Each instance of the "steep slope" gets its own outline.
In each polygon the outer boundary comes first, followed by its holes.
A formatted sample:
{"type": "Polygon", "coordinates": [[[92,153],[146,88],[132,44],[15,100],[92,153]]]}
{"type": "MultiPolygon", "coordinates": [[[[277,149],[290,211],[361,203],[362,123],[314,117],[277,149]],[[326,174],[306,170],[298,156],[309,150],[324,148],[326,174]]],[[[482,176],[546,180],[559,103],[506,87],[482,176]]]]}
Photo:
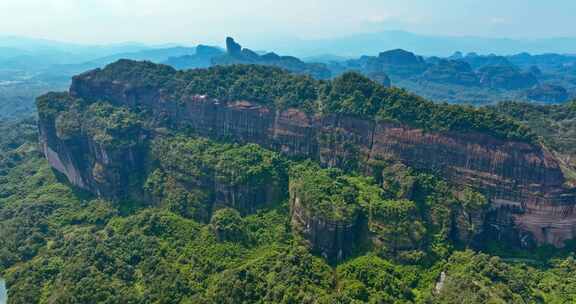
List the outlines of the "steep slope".
{"type": "Polygon", "coordinates": [[[298,74],[309,75],[318,79],[327,79],[331,77],[331,72],[324,64],[318,63],[306,63],[295,57],[289,56],[280,56],[272,52],[261,55],[249,49],[244,48],[230,37],[227,37],[226,42],[227,52],[223,55],[212,58],[212,65],[219,65],[244,64],[256,64],[280,67],[298,74]]]}
{"type": "Polygon", "coordinates": [[[565,179],[557,159],[537,142],[532,134],[520,126],[489,111],[454,106],[436,105],[396,89],[387,89],[355,74],[346,74],[330,82],[315,81],[307,77],[293,76],[274,68],[245,66],[221,67],[204,70],[178,72],[166,66],[126,61],[120,61],[102,70],[95,70],[75,77],[69,94],[52,94],[39,98],[41,144],[46,156],[54,168],[66,175],[73,184],[102,196],[117,198],[130,194],[129,186],[142,180],[148,142],[164,129],[186,129],[196,134],[214,139],[257,144],[294,158],[310,158],[326,166],[360,171],[377,179],[383,174],[381,163],[388,161],[399,161],[416,169],[437,172],[459,187],[471,186],[489,197],[491,209],[485,224],[499,238],[508,238],[524,247],[533,243],[563,246],[564,241],[574,238],[576,223],[574,191],[564,188],[565,179]],[[92,116],[97,121],[100,116],[113,117],[112,123],[97,128],[105,133],[92,132],[84,122],[92,116]],[[96,101],[108,101],[115,109],[106,110],[96,101]]]}
{"type": "MultiPolygon", "coordinates": [[[[569,254],[563,258],[543,261],[549,266],[535,267],[527,264],[469,251],[450,251],[430,262],[416,260],[419,252],[397,252],[400,259],[374,251],[364,252],[332,268],[324,259],[311,255],[295,241],[289,228],[289,212],[282,207],[261,210],[256,214],[241,217],[232,209],[223,209],[217,212],[209,223],[196,222],[171,205],[139,206],[80,196],[68,184],[59,183],[36,147],[36,124],[31,121],[16,124],[0,122],[0,129],[5,136],[0,137],[0,165],[0,277],[6,280],[10,303],[42,303],[47,300],[56,303],[178,303],[188,301],[194,303],[381,303],[463,303],[515,303],[570,303],[576,294],[574,283],[575,260],[569,254]]],[[[387,243],[406,247],[406,235],[413,236],[420,223],[411,216],[403,218],[404,210],[412,210],[410,203],[397,201],[374,215],[387,243]]],[[[433,247],[436,252],[447,244],[436,242],[433,247]]],[[[558,254],[560,250],[548,249],[549,253],[558,254]]],[[[368,194],[378,193],[370,187],[368,194]]],[[[181,154],[179,149],[171,157],[181,154]]]]}

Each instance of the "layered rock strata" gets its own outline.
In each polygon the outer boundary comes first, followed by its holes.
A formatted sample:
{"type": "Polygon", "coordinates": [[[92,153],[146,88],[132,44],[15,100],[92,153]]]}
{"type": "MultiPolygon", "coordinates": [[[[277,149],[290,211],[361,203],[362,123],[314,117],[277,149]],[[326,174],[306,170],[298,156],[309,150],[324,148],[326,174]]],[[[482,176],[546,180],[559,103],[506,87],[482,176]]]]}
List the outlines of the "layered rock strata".
{"type": "MultiPolygon", "coordinates": [[[[439,172],[454,184],[470,186],[480,191],[490,199],[493,209],[503,210],[519,235],[528,235],[540,244],[547,243],[562,247],[565,241],[574,238],[576,233],[575,195],[573,191],[564,188],[565,179],[557,159],[541,145],[500,139],[479,133],[427,132],[404,125],[371,121],[343,115],[318,116],[293,108],[280,110],[243,100],[225,102],[202,95],[189,95],[173,101],[167,92],[159,88],[113,80],[102,81],[98,76],[99,69],[74,78],[69,94],[73,97],[89,101],[106,100],[115,105],[142,110],[175,126],[189,128],[197,134],[215,139],[224,139],[244,143],[256,143],[289,156],[315,159],[326,166],[359,168],[369,171],[366,165],[372,160],[393,158],[417,169],[439,172]]],[[[53,167],[66,175],[73,184],[103,196],[115,191],[111,187],[128,179],[126,175],[140,166],[140,153],[128,150],[104,153],[89,143],[74,145],[59,138],[53,129],[54,121],[41,115],[40,127],[43,150],[53,167]],[[87,155],[100,161],[99,175],[104,176],[104,182],[99,182],[93,168],[87,168],[83,158],[87,155]]]]}
{"type": "MultiPolygon", "coordinates": [[[[299,196],[291,194],[290,204],[291,212],[291,222],[293,229],[307,241],[312,251],[317,253],[331,262],[339,262],[351,255],[361,239],[360,235],[363,226],[360,222],[361,220],[358,213],[349,219],[334,220],[323,216],[319,214],[314,214],[310,209],[305,207],[305,204],[299,196]]],[[[307,202],[310,204],[315,202],[307,202]]]]}

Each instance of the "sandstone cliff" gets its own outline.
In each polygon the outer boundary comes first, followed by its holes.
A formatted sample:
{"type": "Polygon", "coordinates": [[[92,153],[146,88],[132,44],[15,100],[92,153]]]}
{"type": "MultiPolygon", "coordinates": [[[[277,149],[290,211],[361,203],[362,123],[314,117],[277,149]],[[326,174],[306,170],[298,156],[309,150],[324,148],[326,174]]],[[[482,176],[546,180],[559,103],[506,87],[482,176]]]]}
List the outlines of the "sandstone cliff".
{"type": "MultiPolygon", "coordinates": [[[[118,79],[100,77],[100,69],[75,77],[69,92],[71,97],[89,101],[106,100],[115,105],[145,112],[155,119],[148,124],[160,126],[167,121],[170,126],[186,127],[200,135],[216,139],[224,139],[244,143],[256,143],[289,156],[315,159],[325,166],[359,169],[373,174],[374,169],[369,166],[371,160],[395,159],[417,169],[440,172],[452,183],[477,189],[489,198],[493,211],[503,215],[512,226],[515,234],[523,238],[527,235],[539,244],[548,243],[563,247],[563,242],[575,237],[576,230],[575,197],[573,192],[564,188],[565,179],[556,158],[541,145],[497,138],[478,132],[431,132],[398,123],[377,122],[344,115],[319,115],[293,108],[280,109],[247,100],[224,101],[198,94],[185,95],[176,100],[165,89],[141,82],[128,82],[118,79]]],[[[59,137],[55,130],[55,116],[40,115],[41,140],[44,152],[54,168],[67,176],[71,183],[102,196],[121,195],[123,191],[112,186],[128,182],[132,173],[137,171],[144,155],[135,147],[127,149],[108,151],[86,139],[72,142],[59,137]]],[[[300,217],[304,225],[329,225],[304,214],[300,217]]],[[[346,225],[334,225],[325,230],[347,230],[346,225]]],[[[470,223],[477,222],[477,218],[469,218],[470,223]]],[[[499,222],[487,223],[488,227],[499,222]]]]}
{"type": "Polygon", "coordinates": [[[351,255],[361,239],[360,235],[363,229],[357,212],[351,219],[334,220],[312,212],[307,208],[303,206],[302,197],[295,194],[291,194],[291,221],[293,229],[306,240],[310,243],[312,250],[318,253],[331,262],[339,262],[351,255]]]}
{"type": "MultiPolygon", "coordinates": [[[[54,106],[54,102],[60,102],[59,109],[67,109],[73,105],[73,99],[59,94],[48,94],[38,99],[39,109],[39,122],[40,145],[46,157],[53,168],[65,175],[70,182],[78,187],[101,196],[114,198],[141,195],[131,191],[130,185],[141,183],[144,163],[147,151],[146,144],[148,137],[148,132],[141,128],[136,127],[131,130],[123,129],[119,131],[131,138],[130,142],[120,145],[116,145],[93,134],[88,131],[82,133],[79,120],[83,120],[86,117],[66,117],[70,120],[65,123],[61,116],[47,110],[42,112],[42,107],[54,106]]],[[[91,117],[93,113],[88,112],[84,114],[91,117]]]]}
{"type": "Polygon", "coordinates": [[[292,168],[289,185],[291,219],[291,223],[294,231],[310,244],[311,249],[332,262],[339,262],[346,258],[350,257],[353,252],[362,243],[364,232],[367,228],[358,200],[358,189],[343,175],[341,170],[324,170],[317,167],[297,166],[292,168]]]}

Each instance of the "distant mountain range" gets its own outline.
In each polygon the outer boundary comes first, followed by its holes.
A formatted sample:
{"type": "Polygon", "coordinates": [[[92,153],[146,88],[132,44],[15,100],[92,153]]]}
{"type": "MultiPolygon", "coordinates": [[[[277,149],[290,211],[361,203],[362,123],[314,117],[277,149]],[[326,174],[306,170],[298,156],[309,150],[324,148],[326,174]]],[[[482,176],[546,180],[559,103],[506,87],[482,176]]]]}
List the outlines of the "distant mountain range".
{"type": "Polygon", "coordinates": [[[576,52],[576,37],[535,39],[522,39],[494,38],[467,36],[442,36],[424,35],[401,31],[385,31],[381,32],[358,34],[341,37],[311,40],[306,40],[295,38],[284,38],[272,41],[263,41],[244,39],[245,42],[251,45],[257,45],[262,49],[272,49],[297,56],[304,57],[316,56],[326,54],[348,57],[356,57],[366,54],[377,54],[383,50],[396,49],[403,49],[427,56],[447,56],[456,51],[460,51],[465,53],[474,52],[481,54],[496,54],[509,55],[524,52],[537,54],[548,53],[570,54],[576,52]]]}
{"type": "MultiPolygon", "coordinates": [[[[240,37],[246,44],[255,46],[259,49],[271,50],[304,58],[311,57],[315,59],[328,56],[350,58],[370,54],[377,54],[383,50],[402,49],[427,56],[448,56],[456,51],[467,53],[510,55],[525,52],[536,54],[552,53],[567,54],[576,53],[576,37],[561,37],[534,39],[520,39],[460,36],[425,35],[401,31],[381,31],[383,32],[365,33],[332,38],[316,39],[303,39],[292,37],[281,37],[265,40],[248,37],[240,37]]],[[[180,46],[191,46],[185,42],[155,45],[133,42],[103,45],[87,45],[53,41],[49,40],[0,35],[0,59],[20,54],[21,52],[39,54],[45,53],[73,55],[67,57],[63,63],[77,63],[115,54],[136,52],[146,49],[168,48],[180,46]]]]}
{"type": "Polygon", "coordinates": [[[93,69],[105,66],[120,59],[144,60],[170,65],[178,69],[203,68],[215,65],[252,64],[277,66],[298,74],[306,74],[319,79],[329,79],[348,71],[356,71],[382,84],[401,87],[433,100],[454,103],[486,104],[506,100],[524,100],[548,103],[559,103],[576,97],[576,56],[560,54],[576,48],[576,39],[558,39],[523,41],[518,40],[465,37],[439,37],[425,36],[402,32],[384,32],[333,39],[306,41],[285,39],[268,45],[257,44],[258,50],[265,49],[278,51],[280,55],[274,52],[256,51],[243,47],[230,38],[226,41],[226,48],[205,45],[191,46],[181,46],[172,44],[151,46],[138,43],[130,43],[106,45],[84,45],[56,42],[47,40],[0,36],[0,117],[19,116],[33,111],[33,101],[36,96],[48,90],[59,90],[67,87],[71,76],[93,69]],[[553,50],[559,53],[532,55],[527,52],[540,53],[553,50]],[[493,52],[512,55],[478,55],[493,52]],[[288,56],[284,54],[299,54],[303,57],[288,56]],[[440,56],[428,56],[431,54],[447,54],[440,56]]]}
{"type": "Polygon", "coordinates": [[[160,45],[148,45],[140,43],[127,43],[103,45],[91,45],[77,44],[40,39],[9,36],[0,36],[0,68],[24,68],[38,70],[56,64],[83,64],[91,62],[99,64],[106,64],[115,61],[120,58],[129,57],[137,58],[141,60],[164,60],[169,56],[179,56],[191,53],[194,53],[194,48],[185,46],[172,44],[160,45]]]}
{"type": "Polygon", "coordinates": [[[454,103],[484,104],[505,100],[523,100],[550,103],[560,103],[576,96],[576,56],[554,54],[534,55],[524,53],[508,56],[468,54],[457,52],[448,57],[426,57],[401,49],[397,49],[381,52],[376,56],[363,56],[352,59],[346,59],[330,55],[318,56],[304,61],[292,56],[281,56],[275,53],[259,54],[238,44],[231,38],[227,38],[226,52],[214,47],[199,46],[197,54],[171,58],[165,63],[179,69],[189,69],[213,65],[252,64],[277,66],[298,74],[306,74],[318,79],[329,79],[349,71],[358,72],[384,85],[393,85],[408,89],[432,100],[454,103]]]}

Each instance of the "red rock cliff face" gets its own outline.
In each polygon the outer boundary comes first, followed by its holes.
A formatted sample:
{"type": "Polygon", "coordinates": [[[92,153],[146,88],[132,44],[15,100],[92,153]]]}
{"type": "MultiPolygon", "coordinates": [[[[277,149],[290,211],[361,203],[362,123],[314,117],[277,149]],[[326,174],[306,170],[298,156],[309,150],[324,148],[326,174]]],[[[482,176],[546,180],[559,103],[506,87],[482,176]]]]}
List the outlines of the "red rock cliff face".
{"type": "MultiPolygon", "coordinates": [[[[108,100],[114,104],[130,107],[144,107],[151,111],[154,117],[174,125],[190,127],[203,136],[255,143],[291,156],[316,159],[325,165],[338,167],[357,166],[361,168],[370,160],[393,158],[418,169],[437,170],[455,184],[468,185],[480,190],[490,198],[494,212],[502,213],[521,236],[533,238],[538,244],[548,243],[558,246],[563,246],[564,241],[575,237],[576,221],[574,193],[562,187],[565,181],[558,162],[553,155],[540,146],[518,142],[502,140],[478,133],[450,133],[428,132],[396,124],[378,123],[345,116],[315,117],[296,109],[279,111],[247,101],[223,102],[199,95],[187,96],[179,100],[170,100],[162,90],[135,87],[129,83],[94,81],[90,73],[75,77],[69,94],[89,100],[108,100]]],[[[48,147],[58,143],[47,143],[48,147]]]]}

